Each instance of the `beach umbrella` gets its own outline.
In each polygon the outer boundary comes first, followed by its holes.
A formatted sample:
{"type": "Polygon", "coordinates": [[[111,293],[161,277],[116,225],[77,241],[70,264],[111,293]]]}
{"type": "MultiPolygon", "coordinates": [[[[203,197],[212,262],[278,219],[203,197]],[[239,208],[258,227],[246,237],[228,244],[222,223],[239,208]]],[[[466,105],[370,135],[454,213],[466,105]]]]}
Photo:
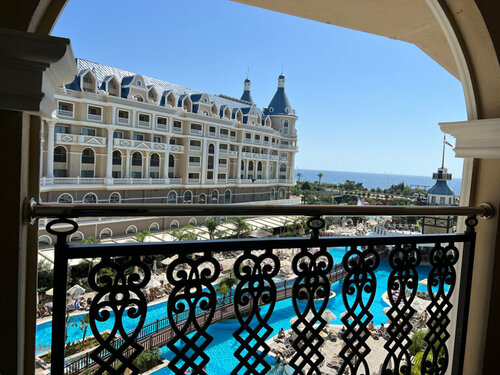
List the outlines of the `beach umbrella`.
{"type": "Polygon", "coordinates": [[[161,261],[162,264],[164,265],[168,265],[178,258],[178,255],[175,255],[171,256],[161,261]]]}
{"type": "Polygon", "coordinates": [[[54,291],[53,288],[51,288],[44,293],[48,296],[53,296],[54,291]]]}
{"type": "Polygon", "coordinates": [[[156,281],[157,280],[160,282],[164,281],[165,282],[167,281],[167,277],[165,272],[161,273],[156,277],[156,281]]]}
{"type": "MultiPolygon", "coordinates": [[[[349,312],[345,311],[339,315],[340,318],[344,318],[348,313],[349,312]]],[[[353,317],[349,317],[348,321],[349,320],[351,321],[355,319],[353,317]]]]}
{"type": "Polygon", "coordinates": [[[225,259],[219,262],[222,269],[225,270],[231,270],[233,267],[235,260],[236,259],[225,259]]]}
{"type": "Polygon", "coordinates": [[[81,295],[85,293],[85,289],[79,285],[77,284],[74,285],[74,286],[70,288],[67,292],[68,295],[73,296],[81,295]]]}
{"type": "Polygon", "coordinates": [[[337,319],[336,315],[332,313],[332,311],[327,309],[323,312],[322,317],[324,319],[328,322],[337,319]]]}
{"type": "Polygon", "coordinates": [[[149,282],[148,283],[145,288],[148,289],[157,288],[161,287],[161,283],[157,280],[155,278],[151,278],[149,282]]]}
{"type": "Polygon", "coordinates": [[[418,282],[418,284],[422,285],[427,286],[427,285],[428,280],[426,279],[428,278],[424,279],[418,282]]]}
{"type": "Polygon", "coordinates": [[[153,273],[155,273],[156,275],[157,271],[157,263],[156,258],[153,263],[153,273]]]}

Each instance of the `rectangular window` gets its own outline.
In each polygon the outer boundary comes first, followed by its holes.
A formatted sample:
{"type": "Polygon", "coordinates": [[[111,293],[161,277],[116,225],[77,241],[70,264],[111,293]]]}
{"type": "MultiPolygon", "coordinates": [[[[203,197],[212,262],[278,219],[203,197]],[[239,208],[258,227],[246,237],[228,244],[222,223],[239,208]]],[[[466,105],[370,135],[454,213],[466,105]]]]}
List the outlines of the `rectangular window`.
{"type": "Polygon", "coordinates": [[[131,178],[142,178],[142,172],[138,171],[132,171],[131,174],[131,178]]]}
{"type": "Polygon", "coordinates": [[[67,177],[67,173],[66,169],[54,169],[54,177],[67,177]]]}
{"type": "Polygon", "coordinates": [[[121,124],[129,124],[129,115],[130,117],[129,111],[122,110],[118,110],[118,123],[121,124]]]}
{"type": "Polygon", "coordinates": [[[199,179],[199,173],[189,173],[188,176],[189,179],[199,179]]]}
{"type": "Polygon", "coordinates": [[[158,129],[162,129],[166,130],[167,128],[167,118],[163,117],[157,117],[157,127],[158,129]]]}
{"type": "Polygon", "coordinates": [[[182,131],[182,123],[179,121],[174,121],[173,126],[173,131],[176,132],[181,133],[182,131]]]}
{"type": "Polygon", "coordinates": [[[281,152],[280,155],[280,157],[285,158],[289,157],[288,156],[288,153],[284,152],[281,152]]]}
{"type": "Polygon", "coordinates": [[[121,171],[112,171],[112,178],[121,178],[121,171]]]}
{"type": "Polygon", "coordinates": [[[94,171],[92,170],[82,170],[81,173],[81,177],[92,178],[94,177],[94,171]]]}
{"type": "Polygon", "coordinates": [[[225,159],[219,159],[219,166],[226,167],[227,167],[227,161],[229,160],[225,159]]]}
{"type": "Polygon", "coordinates": [[[284,128],[283,130],[283,134],[287,135],[288,133],[289,135],[289,129],[288,128],[284,128]]]}
{"type": "Polygon", "coordinates": [[[145,127],[149,127],[150,123],[150,116],[146,114],[139,114],[138,117],[138,125],[141,126],[145,127]]]}
{"type": "Polygon", "coordinates": [[[226,129],[220,129],[220,138],[223,139],[228,139],[229,135],[229,131],[226,129]]]}
{"type": "Polygon", "coordinates": [[[154,178],[156,179],[160,177],[159,174],[159,172],[150,172],[150,178],[154,178]]]}
{"type": "Polygon", "coordinates": [[[70,117],[74,117],[74,107],[73,103],[63,102],[58,102],[58,115],[61,116],[70,117]]]}
{"type": "Polygon", "coordinates": [[[251,139],[252,137],[251,133],[245,133],[245,138],[247,139],[251,139]]]}
{"type": "Polygon", "coordinates": [[[88,120],[99,121],[103,120],[102,119],[102,108],[100,107],[92,106],[88,106],[88,120]]]}
{"type": "Polygon", "coordinates": [[[190,140],[190,149],[193,150],[201,150],[201,141],[194,140],[190,140]]]}
{"type": "Polygon", "coordinates": [[[221,180],[225,180],[226,178],[226,174],[218,174],[218,179],[221,180]]]}
{"type": "Polygon", "coordinates": [[[153,136],[153,142],[158,143],[162,143],[162,137],[160,136],[153,136]]]}
{"type": "Polygon", "coordinates": [[[59,133],[68,134],[69,132],[69,127],[67,126],[60,125],[56,125],[54,129],[55,133],[59,133]]]}
{"type": "Polygon", "coordinates": [[[207,179],[212,180],[213,178],[213,173],[214,172],[210,171],[208,172],[207,173],[207,179]]]}
{"type": "Polygon", "coordinates": [[[215,136],[216,134],[216,127],[212,126],[210,126],[209,129],[209,136],[215,136]]]}
{"type": "Polygon", "coordinates": [[[120,155],[119,151],[114,151],[116,152],[113,152],[112,160],[112,164],[115,165],[121,165],[121,153],[120,155]]]}
{"type": "Polygon", "coordinates": [[[198,135],[202,135],[202,125],[200,124],[191,124],[190,131],[191,134],[198,135]]]}
{"type": "Polygon", "coordinates": [[[123,139],[123,132],[118,131],[114,131],[113,134],[113,138],[116,139],[123,139]]]}
{"type": "Polygon", "coordinates": [[[176,144],[176,140],[175,138],[171,138],[169,141],[169,144],[172,145],[176,145],[177,143],[176,144]]]}
{"type": "Polygon", "coordinates": [[[200,163],[200,157],[194,156],[189,156],[189,163],[200,163]]]}
{"type": "Polygon", "coordinates": [[[133,140],[144,141],[144,134],[134,133],[133,136],[133,140]]]}
{"type": "Polygon", "coordinates": [[[287,141],[282,141],[281,144],[283,145],[287,145],[290,143],[287,141]]]}
{"type": "Polygon", "coordinates": [[[96,134],[96,130],[94,129],[86,128],[82,128],[81,131],[81,135],[90,136],[95,136],[96,134]]]}

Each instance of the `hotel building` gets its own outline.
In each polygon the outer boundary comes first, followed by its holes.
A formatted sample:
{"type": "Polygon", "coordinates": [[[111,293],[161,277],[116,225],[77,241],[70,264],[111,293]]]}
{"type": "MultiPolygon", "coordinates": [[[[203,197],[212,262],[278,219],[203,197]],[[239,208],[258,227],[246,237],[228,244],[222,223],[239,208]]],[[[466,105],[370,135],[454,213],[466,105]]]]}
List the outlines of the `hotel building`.
{"type": "Polygon", "coordinates": [[[57,107],[51,121],[45,121],[42,127],[41,200],[45,202],[76,203],[237,203],[243,202],[287,199],[293,183],[294,158],[297,151],[296,115],[285,93],[285,77],[281,74],[278,79],[278,88],[268,107],[260,110],[251,97],[251,81],[247,78],[244,82],[244,90],[240,99],[222,95],[213,95],[182,87],[178,85],[82,59],[76,59],[78,73],[73,82],[57,90],[55,96],[57,107]]]}

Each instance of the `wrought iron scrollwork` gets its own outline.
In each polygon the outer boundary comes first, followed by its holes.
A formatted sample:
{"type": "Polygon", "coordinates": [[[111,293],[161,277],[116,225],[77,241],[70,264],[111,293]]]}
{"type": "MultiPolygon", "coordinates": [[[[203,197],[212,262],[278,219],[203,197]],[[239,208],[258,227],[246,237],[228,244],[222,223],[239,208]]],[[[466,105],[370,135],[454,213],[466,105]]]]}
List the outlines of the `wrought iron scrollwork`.
{"type": "Polygon", "coordinates": [[[92,332],[100,345],[89,355],[100,366],[94,374],[101,374],[105,371],[112,374],[122,373],[129,368],[133,374],[138,374],[139,370],[132,362],[144,349],[136,340],[144,324],[147,311],[147,301],[141,290],[148,284],[151,274],[149,267],[141,261],[139,256],[135,256],[123,264],[119,264],[108,257],[103,257],[101,261],[90,270],[88,278],[89,286],[97,292],[90,306],[89,321],[92,332]],[[97,326],[97,322],[106,322],[111,320],[114,325],[105,339],[97,326]],[[123,323],[126,316],[135,322],[135,328],[128,332],[123,323]],[[122,339],[121,344],[115,346],[111,344],[120,335],[122,339]],[[126,272],[136,267],[140,269],[140,273],[133,272],[129,274],[126,272]]]}
{"type": "Polygon", "coordinates": [[[273,331],[267,322],[273,313],[276,300],[276,286],[272,278],[278,274],[280,269],[280,262],[278,257],[273,253],[272,249],[267,249],[260,256],[250,251],[246,251],[236,261],[234,265],[235,276],[240,280],[236,287],[234,298],[234,305],[235,313],[240,325],[233,335],[240,345],[234,355],[240,361],[231,374],[266,374],[272,367],[264,360],[270,349],[266,341],[273,331]],[[259,308],[260,304],[268,304],[266,313],[262,315],[259,308]]]}
{"type": "Polygon", "coordinates": [[[389,336],[388,340],[384,346],[388,353],[383,363],[383,373],[388,375],[395,374],[409,375],[411,372],[411,357],[408,350],[412,343],[409,336],[413,327],[410,320],[416,311],[411,305],[415,298],[418,287],[418,277],[417,268],[421,260],[421,255],[414,245],[404,247],[400,245],[396,245],[390,254],[388,260],[392,270],[388,279],[388,294],[389,302],[391,306],[387,313],[390,323],[387,329],[389,336]]]}
{"type": "Polygon", "coordinates": [[[430,253],[429,259],[432,267],[429,273],[428,282],[428,291],[431,301],[427,308],[429,315],[427,326],[429,330],[425,338],[428,345],[423,354],[421,369],[422,374],[436,375],[445,373],[447,369],[449,361],[449,353],[445,342],[451,337],[447,330],[450,320],[448,315],[453,306],[450,301],[456,282],[456,272],[454,266],[457,263],[459,256],[458,250],[453,243],[443,248],[441,244],[436,244],[430,253]],[[445,286],[449,286],[448,290],[445,290],[445,286]]]}
{"type": "Polygon", "coordinates": [[[296,352],[289,363],[292,368],[299,374],[321,374],[319,368],[324,359],[320,349],[325,340],[319,335],[327,323],[322,316],[326,309],[330,294],[330,284],[328,276],[333,267],[333,259],[326,247],[321,247],[319,251],[311,252],[308,248],[304,248],[293,258],[292,268],[297,277],[294,282],[292,293],[292,303],[298,319],[290,326],[297,335],[292,345],[296,352]]]}
{"type": "Polygon", "coordinates": [[[373,246],[369,246],[365,251],[357,250],[354,246],[343,256],[343,265],[347,273],[342,286],[342,296],[344,304],[346,307],[346,313],[341,319],[346,328],[343,338],[345,345],[338,355],[344,360],[339,370],[342,375],[347,369],[351,370],[351,374],[356,374],[358,369],[362,367],[365,375],[370,373],[366,357],[371,350],[366,341],[370,335],[369,331],[367,327],[374,317],[369,310],[373,302],[376,291],[376,282],[375,271],[379,265],[380,259],[378,252],[374,250],[373,246]]]}
{"type": "Polygon", "coordinates": [[[217,295],[212,283],[217,279],[220,273],[220,266],[217,260],[212,256],[210,251],[204,251],[201,257],[184,253],[179,254],[179,258],[173,261],[167,269],[167,280],[174,286],[167,303],[167,312],[171,328],[175,332],[174,339],[168,342],[167,346],[175,355],[168,365],[169,369],[178,374],[183,374],[190,370],[192,374],[206,374],[205,369],[210,359],[204,351],[214,338],[205,332],[210,325],[217,306],[217,295]],[[194,333],[189,337],[187,333],[194,327],[194,333]],[[179,316],[186,316],[179,320],[179,316]]]}

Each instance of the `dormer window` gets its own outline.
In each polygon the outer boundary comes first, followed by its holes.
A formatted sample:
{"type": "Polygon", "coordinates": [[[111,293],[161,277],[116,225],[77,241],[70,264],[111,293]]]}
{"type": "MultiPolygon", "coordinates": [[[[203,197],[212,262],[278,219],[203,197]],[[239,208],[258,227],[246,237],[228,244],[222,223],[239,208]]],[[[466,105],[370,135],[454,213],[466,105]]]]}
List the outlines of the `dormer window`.
{"type": "Polygon", "coordinates": [[[108,90],[108,94],[111,96],[119,96],[118,93],[118,86],[115,79],[113,77],[108,83],[107,88],[108,90]]]}
{"type": "Polygon", "coordinates": [[[285,113],[288,113],[289,112],[289,108],[287,107],[285,107],[285,113]]]}
{"type": "Polygon", "coordinates": [[[89,92],[95,92],[95,87],[94,78],[93,78],[91,73],[89,72],[88,72],[83,76],[82,83],[82,91],[89,92]]]}
{"type": "Polygon", "coordinates": [[[148,92],[148,99],[154,102],[158,101],[157,100],[157,97],[156,90],[153,88],[151,88],[148,92]]]}
{"type": "Polygon", "coordinates": [[[134,99],[139,102],[144,102],[144,100],[142,96],[140,95],[136,95],[135,94],[134,99]]]}
{"type": "Polygon", "coordinates": [[[270,107],[269,110],[270,113],[274,112],[274,108],[272,107],[270,107]]]}
{"type": "Polygon", "coordinates": [[[139,80],[137,80],[136,84],[137,86],[141,86],[142,84],[143,83],[139,80]]]}

